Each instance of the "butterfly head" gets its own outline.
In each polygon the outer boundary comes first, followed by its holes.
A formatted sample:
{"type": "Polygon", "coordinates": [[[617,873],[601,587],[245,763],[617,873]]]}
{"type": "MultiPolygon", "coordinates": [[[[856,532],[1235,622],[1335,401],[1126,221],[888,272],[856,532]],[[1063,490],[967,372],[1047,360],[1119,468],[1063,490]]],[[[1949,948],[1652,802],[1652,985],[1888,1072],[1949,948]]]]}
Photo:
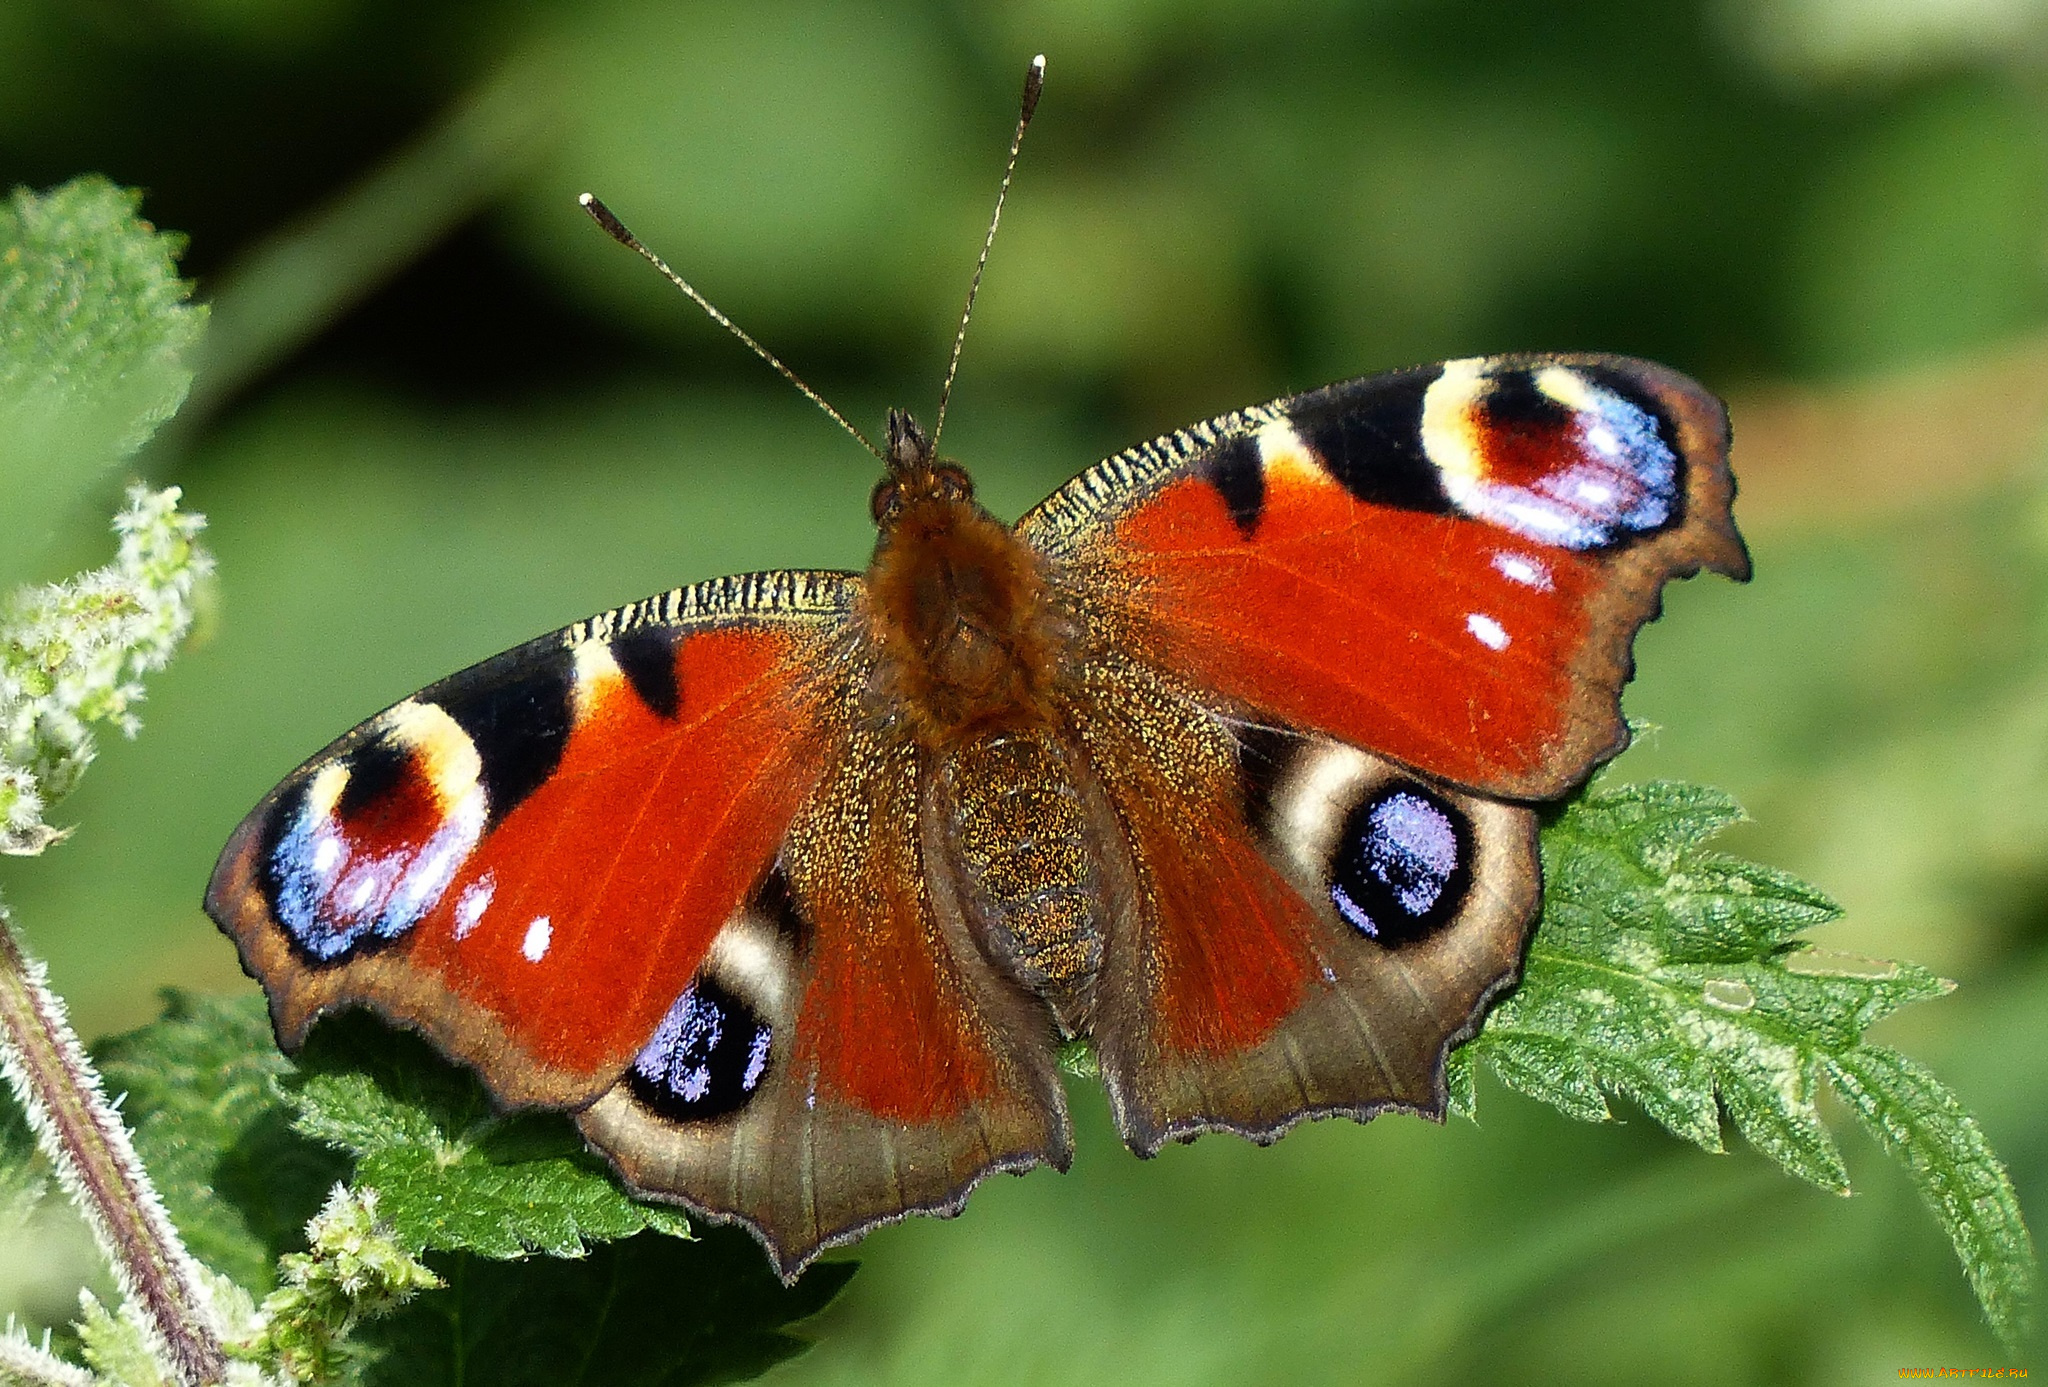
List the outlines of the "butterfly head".
{"type": "Polygon", "coordinates": [[[877,527],[888,533],[910,511],[924,507],[972,505],[974,485],[966,471],[954,462],[938,459],[931,439],[906,411],[889,411],[887,443],[884,459],[889,471],[871,493],[871,511],[877,527]]]}

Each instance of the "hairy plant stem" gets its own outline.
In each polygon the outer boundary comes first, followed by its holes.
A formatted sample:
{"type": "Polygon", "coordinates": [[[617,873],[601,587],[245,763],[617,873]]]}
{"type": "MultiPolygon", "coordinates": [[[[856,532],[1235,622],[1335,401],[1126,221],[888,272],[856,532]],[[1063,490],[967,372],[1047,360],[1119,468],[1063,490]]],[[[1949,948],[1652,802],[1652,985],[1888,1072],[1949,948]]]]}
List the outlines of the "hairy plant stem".
{"type": "Polygon", "coordinates": [[[0,1064],[25,1108],[40,1145],[97,1236],[124,1294],[159,1338],[164,1366],[179,1383],[199,1387],[224,1381],[228,1363],[212,1321],[197,1265],[179,1240],[137,1156],[124,1123],[105,1098],[99,1078],[68,1023],[63,1003],[47,985],[43,968],[23,955],[4,906],[0,906],[0,1064]]]}

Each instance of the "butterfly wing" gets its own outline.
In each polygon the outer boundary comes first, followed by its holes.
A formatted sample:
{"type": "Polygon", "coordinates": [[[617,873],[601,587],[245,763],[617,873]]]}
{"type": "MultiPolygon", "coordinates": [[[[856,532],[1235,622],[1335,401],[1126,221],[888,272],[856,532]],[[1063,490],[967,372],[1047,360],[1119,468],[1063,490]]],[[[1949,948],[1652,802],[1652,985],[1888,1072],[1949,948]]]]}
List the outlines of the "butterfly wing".
{"type": "Polygon", "coordinates": [[[1094,1035],[1120,1123],[1134,1150],[1219,1127],[1267,1140],[1306,1114],[1443,1109],[1442,1059],[1514,977],[1541,892],[1533,813],[1513,802],[1561,795],[1627,741],[1618,703],[1635,631],[1656,613],[1665,580],[1704,568],[1746,578],[1747,558],[1732,522],[1725,411],[1685,377],[1648,363],[1607,356],[1541,356],[1455,362],[1351,382],[1215,420],[1128,451],[1083,474],[1019,523],[1085,639],[1068,705],[1102,793],[1125,905],[1107,943],[1094,1035]]]}
{"type": "Polygon", "coordinates": [[[991,1172],[1070,1163],[1071,1137],[1050,1031],[1036,1005],[998,977],[973,942],[954,902],[932,890],[927,797],[913,746],[883,743],[850,718],[821,784],[801,812],[783,849],[783,877],[725,928],[691,995],[720,994],[719,1008],[744,1024],[722,1021],[730,1075],[746,1062],[737,1036],[767,1037],[787,1023],[792,1039],[785,1053],[760,1038],[771,1059],[760,1093],[742,1105],[697,1087],[709,1013],[687,996],[638,1061],[578,1122],[634,1185],[752,1227],[790,1279],[819,1251],[910,1213],[957,1214],[974,1184],[991,1172]]]}
{"type": "Polygon", "coordinates": [[[1749,562],[1731,518],[1725,409],[1696,383],[1654,364],[1604,355],[1481,358],[1361,379],[1221,418],[1132,449],[1082,474],[1019,523],[1096,626],[1158,667],[1185,672],[1227,705],[1328,734],[1485,794],[1522,799],[1556,798],[1627,742],[1619,705],[1635,631],[1657,612],[1663,582],[1705,568],[1743,579],[1749,562]]]}
{"type": "Polygon", "coordinates": [[[1224,1128],[1267,1142],[1304,1117],[1343,1113],[1363,1120],[1390,1108],[1441,1113],[1443,1054],[1476,1027],[1490,999],[1514,981],[1540,892],[1533,810],[1465,792],[1330,738],[1241,724],[1216,716],[1192,690],[1137,662],[1109,659],[1090,669],[1090,694],[1074,703],[1075,726],[1110,810],[1101,815],[1112,898],[1127,903],[1106,935],[1093,1038],[1120,1128],[1134,1150],[1149,1156],[1166,1140],[1224,1128]]]}
{"type": "Polygon", "coordinates": [[[753,1228],[790,1277],[822,1247],[909,1210],[955,1210],[983,1173],[1067,1160],[1067,1126],[1049,1044],[1028,1025],[1004,1028],[1018,1000],[997,988],[923,890],[914,775],[859,734],[853,699],[866,676],[847,639],[861,584],[849,575],[780,573],[714,581],[602,615],[483,662],[387,709],[300,767],[246,817],[221,854],[205,902],[268,994],[280,1043],[295,1049],[320,1013],[360,1005],[422,1033],[477,1072],[498,1102],[578,1110],[585,1132],[641,1190],[753,1228]]]}

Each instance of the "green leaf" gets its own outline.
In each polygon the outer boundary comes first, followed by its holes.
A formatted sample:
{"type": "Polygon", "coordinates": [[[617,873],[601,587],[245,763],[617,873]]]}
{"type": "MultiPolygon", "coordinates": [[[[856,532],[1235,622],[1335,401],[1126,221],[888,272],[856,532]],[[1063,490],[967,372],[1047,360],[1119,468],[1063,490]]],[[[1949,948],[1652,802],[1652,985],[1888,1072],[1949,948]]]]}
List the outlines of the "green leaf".
{"type": "Polygon", "coordinates": [[[192,353],[204,325],[205,309],[189,304],[190,285],[175,270],[183,238],[158,232],[136,215],[141,195],[88,175],[43,194],[17,189],[0,212],[0,498],[0,583],[21,575],[70,505],[98,482],[107,468],[138,448],[177,407],[190,385],[192,353]]]}
{"type": "Polygon", "coordinates": [[[1462,1046],[1447,1056],[1445,1070],[1449,1113],[1476,1121],[1476,1073],[1469,1046],[1462,1046]]]}
{"type": "Polygon", "coordinates": [[[1835,1086],[1917,1179],[1950,1235],[1993,1328],[2010,1342],[2020,1332],[2035,1273],[2032,1250],[2005,1172],[1955,1098],[1912,1062],[1863,1043],[1866,1027],[1908,1003],[1944,995],[1952,985],[1916,965],[1858,958],[1799,946],[1798,933],[1839,913],[1829,898],[1787,874],[1710,852],[1704,844],[1743,815],[1731,798],[1716,789],[1668,784],[1591,788],[1557,812],[1542,830],[1545,900],[1521,984],[1462,1051],[1452,1096],[1458,1112],[1473,1113],[1472,1069],[1482,1062],[1509,1086],[1585,1121],[1607,1118],[1606,1093],[1626,1095],[1676,1134],[1718,1152],[1723,1109],[1746,1138],[1787,1170],[1826,1190],[1847,1194],[1849,1174],[1816,1106],[1824,1078],[1835,1086]]]}
{"type": "Polygon", "coordinates": [[[348,1174],[346,1158],[293,1132],[279,1083],[293,1068],[276,1048],[260,998],[216,999],[169,992],[163,1020],[102,1042],[93,1050],[109,1093],[124,1096],[122,1110],[169,1213],[196,1257],[244,1286],[261,1292],[273,1285],[277,1255],[303,1245],[302,1230],[334,1184],[348,1174]]]}
{"type": "Polygon", "coordinates": [[[817,1264],[793,1287],[783,1287],[752,1239],[734,1229],[714,1228],[692,1242],[644,1235],[597,1248],[572,1270],[549,1262],[505,1262],[458,1254],[429,1255],[428,1262],[449,1284],[360,1331],[364,1343],[385,1353],[364,1379],[375,1387],[422,1387],[487,1382],[497,1387],[543,1387],[579,1383],[619,1387],[677,1387],[752,1377],[808,1347],[786,1327],[823,1309],[853,1275],[854,1263],[817,1264]]]}
{"type": "Polygon", "coordinates": [[[1829,1075],[1837,1091],[1887,1150],[1908,1169],[1954,1244],[1979,1301],[1998,1336],[2015,1349],[2026,1342],[2031,1331],[2035,1254],[2013,1187],[1980,1128],[1950,1091],[1915,1061],[1881,1046],[1862,1046],[1827,1060],[1829,1075]]]}
{"type": "MultiPolygon", "coordinates": [[[[272,1285],[277,1252],[306,1245],[302,1228],[355,1157],[355,1189],[376,1191],[362,1210],[408,1249],[431,1249],[429,1264],[449,1282],[355,1332],[349,1348],[339,1338],[355,1315],[379,1308],[359,1298],[372,1279],[351,1268],[364,1249],[346,1240],[336,1267],[348,1296],[313,1298],[338,1330],[317,1345],[320,1362],[345,1363],[377,1382],[700,1382],[754,1374],[804,1346],[782,1328],[821,1309],[853,1272],[852,1263],[815,1268],[796,1288],[784,1288],[751,1238],[720,1229],[699,1243],[682,1212],[627,1198],[561,1116],[498,1116],[474,1078],[435,1057],[425,1044],[359,1013],[322,1023],[296,1065],[277,1053],[260,999],[217,1000],[170,994],[164,1020],[102,1044],[97,1052],[167,1205],[197,1255],[245,1285],[272,1285]],[[579,1259],[507,1262],[536,1250],[579,1259]],[[620,1245],[592,1245],[653,1231],[620,1245]]],[[[303,1301],[323,1252],[286,1257],[293,1281],[265,1303],[273,1310],[295,1291],[303,1301]]],[[[121,1324],[103,1314],[93,1322],[107,1355],[126,1350],[121,1324]]]]}
{"type": "Polygon", "coordinates": [[[378,1214],[416,1249],[472,1252],[491,1258],[518,1258],[535,1251],[561,1256],[580,1256],[589,1244],[621,1238],[649,1229],[690,1237],[689,1220],[676,1209],[636,1201],[623,1193],[568,1120],[558,1114],[498,1114],[475,1077],[437,1058],[424,1042],[357,1014],[322,1024],[300,1057],[300,1073],[286,1085],[298,1131],[355,1157],[354,1182],[379,1191],[378,1214]]]}

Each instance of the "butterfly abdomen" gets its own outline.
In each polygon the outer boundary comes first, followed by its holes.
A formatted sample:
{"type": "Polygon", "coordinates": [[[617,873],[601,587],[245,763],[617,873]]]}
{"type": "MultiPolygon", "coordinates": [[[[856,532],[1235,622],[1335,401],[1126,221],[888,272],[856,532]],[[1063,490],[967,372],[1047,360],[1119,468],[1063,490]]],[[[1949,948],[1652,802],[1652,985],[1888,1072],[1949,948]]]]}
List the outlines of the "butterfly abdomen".
{"type": "Polygon", "coordinates": [[[1100,874],[1089,845],[1089,825],[1060,747],[1050,734],[990,734],[958,748],[945,760],[938,774],[941,820],[960,879],[962,904],[985,952],[1014,981],[1045,999],[1068,1037],[1085,1033],[1092,1017],[1095,982],[1103,957],[1100,874]]]}

